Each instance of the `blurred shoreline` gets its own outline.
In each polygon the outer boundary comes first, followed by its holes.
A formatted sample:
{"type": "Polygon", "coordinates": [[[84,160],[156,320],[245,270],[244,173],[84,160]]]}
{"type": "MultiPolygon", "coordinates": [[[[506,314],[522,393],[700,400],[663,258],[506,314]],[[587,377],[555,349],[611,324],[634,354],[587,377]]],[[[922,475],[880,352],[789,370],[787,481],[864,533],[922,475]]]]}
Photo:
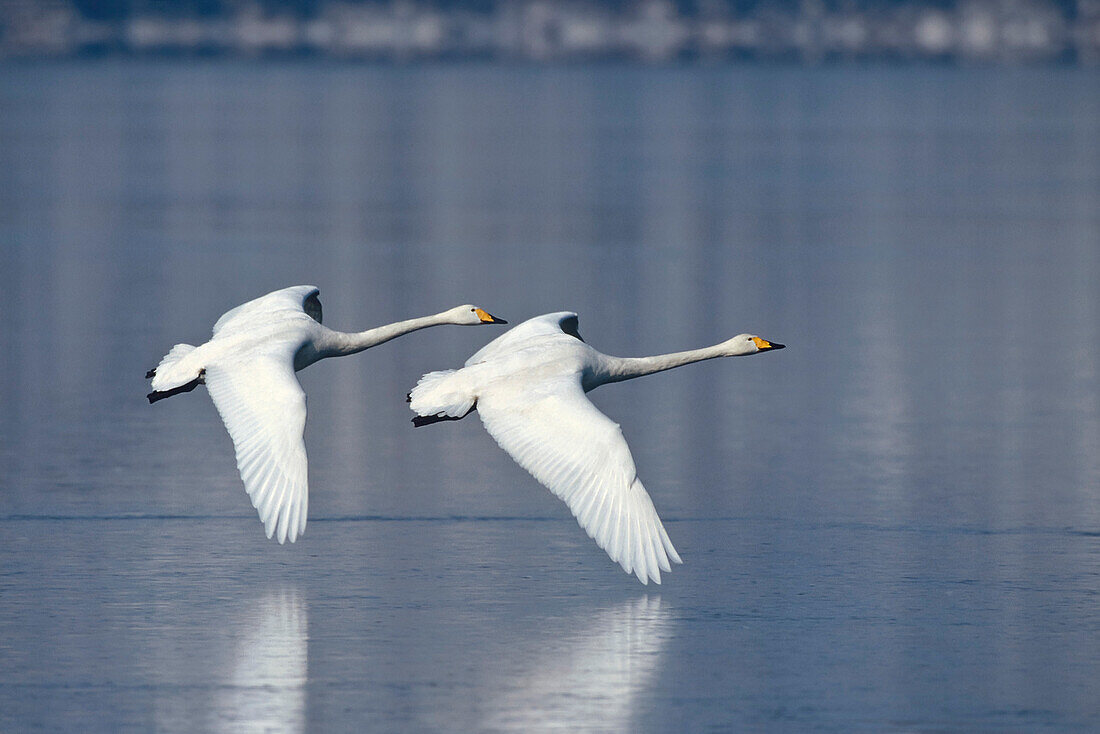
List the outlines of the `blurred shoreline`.
{"type": "Polygon", "coordinates": [[[387,1],[366,3],[337,0],[246,2],[94,2],[90,0],[0,0],[0,59],[117,56],[156,57],[313,57],[373,61],[457,60],[469,59],[541,62],[623,60],[651,63],[771,60],[810,64],[867,60],[997,64],[1058,63],[1100,66],[1100,0],[922,0],[878,3],[766,0],[759,2],[668,2],[661,0],[602,3],[567,0],[531,0],[466,3],[387,1]]]}

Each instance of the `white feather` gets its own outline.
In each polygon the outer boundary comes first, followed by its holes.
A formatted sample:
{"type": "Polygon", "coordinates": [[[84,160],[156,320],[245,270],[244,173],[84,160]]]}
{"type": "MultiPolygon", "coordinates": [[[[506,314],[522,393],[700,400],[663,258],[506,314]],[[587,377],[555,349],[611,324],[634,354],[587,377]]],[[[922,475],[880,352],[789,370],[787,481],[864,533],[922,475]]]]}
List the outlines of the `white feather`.
{"type": "Polygon", "coordinates": [[[460,418],[466,415],[473,407],[474,399],[462,376],[454,378],[459,372],[455,370],[446,370],[424,374],[408,396],[411,408],[420,415],[444,416],[460,418]]]}
{"type": "Polygon", "coordinates": [[[230,361],[206,368],[206,386],[234,443],[237,462],[246,490],[264,525],[267,537],[276,537],[280,543],[294,540],[305,531],[308,503],[307,460],[303,436],[306,419],[306,397],[294,375],[290,358],[280,359],[266,356],[247,361],[230,361]]]}
{"type": "Polygon", "coordinates": [[[281,289],[244,303],[226,312],[216,321],[212,331],[214,337],[224,332],[241,331],[252,331],[265,315],[269,316],[283,312],[304,312],[303,305],[306,299],[319,294],[319,289],[310,285],[301,285],[281,289]]]}
{"type": "Polygon", "coordinates": [[[459,417],[475,405],[488,432],[513,459],[566,503],[581,526],[626,572],[635,574],[644,583],[661,581],[660,572],[681,561],[662,524],[649,495],[637,476],[634,462],[619,426],[597,410],[584,394],[603,384],[629,379],[707,359],[751,354],[784,347],[745,333],[711,347],[643,358],[619,358],[597,352],[580,339],[575,312],[558,312],[532,318],[495,339],[473,355],[462,369],[426,374],[411,394],[410,406],[418,415],[459,417]]]}
{"type": "Polygon", "coordinates": [[[193,345],[180,343],[174,346],[162,359],[155,369],[151,385],[154,390],[166,391],[184,385],[198,377],[201,367],[195,360],[187,358],[197,349],[193,345]]]}
{"type": "Polygon", "coordinates": [[[487,431],[513,459],[567,504],[583,529],[610,558],[645,583],[651,580],[660,583],[660,570],[670,570],[670,561],[682,562],[663,528],[649,495],[637,477],[635,465],[619,426],[600,412],[585,396],[578,379],[564,378],[532,395],[521,389],[500,388],[484,393],[478,402],[478,412],[487,431]],[[629,549],[644,545],[652,550],[648,555],[630,556],[629,549]],[[624,525],[632,530],[625,534],[615,531],[624,525]]]}
{"type": "Polygon", "coordinates": [[[302,284],[276,291],[233,308],[216,321],[211,339],[198,347],[176,345],[151,374],[153,391],[148,397],[151,402],[170,396],[197,379],[204,381],[233,441],[240,475],[270,539],[295,541],[306,527],[308,498],[307,461],[303,438],[307,400],[293,373],[321,359],[356,353],[411,331],[442,324],[471,325],[502,322],[469,303],[434,315],[400,322],[357,333],[337,332],[320,324],[321,308],[316,287],[302,284]]]}
{"type": "Polygon", "coordinates": [[[490,342],[466,361],[465,366],[467,367],[504,356],[521,348],[525,344],[540,338],[561,336],[563,332],[561,324],[567,320],[576,320],[577,314],[569,311],[547,314],[524,321],[490,342]]]}

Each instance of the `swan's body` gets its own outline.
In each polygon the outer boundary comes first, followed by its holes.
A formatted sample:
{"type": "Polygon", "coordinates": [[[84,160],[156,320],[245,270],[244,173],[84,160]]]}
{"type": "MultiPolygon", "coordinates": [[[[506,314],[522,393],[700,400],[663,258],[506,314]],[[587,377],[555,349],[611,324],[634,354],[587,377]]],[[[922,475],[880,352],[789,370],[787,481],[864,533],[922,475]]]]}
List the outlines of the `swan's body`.
{"type": "Polygon", "coordinates": [[[265,526],[267,537],[276,536],[279,542],[293,541],[305,530],[308,500],[306,455],[303,437],[306,415],[306,397],[294,374],[320,359],[356,353],[411,331],[442,324],[507,323],[472,305],[460,306],[435,315],[396,323],[357,333],[337,332],[322,325],[318,288],[306,285],[275,291],[230,310],[215,323],[211,340],[197,347],[178,343],[147,376],[152,378],[149,403],[193,389],[204,382],[234,443],[237,462],[246,489],[265,526]]]}
{"type": "Polygon", "coordinates": [[[473,355],[461,369],[425,374],[408,397],[416,426],[460,418],[476,408],[487,431],[512,458],[566,503],[584,530],[628,573],[634,573],[643,583],[660,582],[660,571],[671,571],[670,562],[681,562],[639,477],[619,426],[600,412],[584,394],[603,384],[624,380],[715,357],[746,355],[784,347],[747,334],[702,349],[644,358],[619,358],[600,353],[581,341],[574,312],[560,312],[537,317],[516,326],[473,355]]]}

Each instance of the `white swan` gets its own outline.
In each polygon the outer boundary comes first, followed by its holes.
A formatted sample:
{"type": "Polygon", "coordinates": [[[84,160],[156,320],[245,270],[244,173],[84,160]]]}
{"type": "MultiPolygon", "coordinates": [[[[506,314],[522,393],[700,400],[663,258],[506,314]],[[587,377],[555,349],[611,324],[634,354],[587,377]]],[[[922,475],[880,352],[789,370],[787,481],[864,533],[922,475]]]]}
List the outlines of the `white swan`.
{"type": "Polygon", "coordinates": [[[629,379],[712,358],[753,354],[785,347],[745,333],[714,346],[653,357],[621,358],[602,354],[585,344],[578,333],[576,313],[560,312],[536,317],[514,327],[473,355],[461,369],[426,373],[408,396],[415,426],[462,418],[476,408],[487,431],[513,459],[567,504],[581,526],[627,573],[633,573],[646,585],[650,579],[660,584],[660,571],[671,571],[670,561],[681,562],[641,481],[619,425],[607,418],[584,395],[600,385],[629,379]]]}
{"type": "Polygon", "coordinates": [[[472,305],[463,305],[435,315],[400,322],[357,333],[338,332],[321,325],[322,311],[316,286],[302,285],[278,290],[229,310],[214,324],[212,339],[198,347],[177,343],[154,370],[147,372],[153,391],[147,395],[150,403],[193,389],[204,382],[235,446],[237,465],[252,503],[264,524],[268,539],[276,535],[279,542],[293,541],[305,531],[307,511],[307,461],[303,437],[306,415],[306,399],[294,373],[323,358],[352,354],[421,328],[445,324],[472,325],[505,322],[472,305]]]}

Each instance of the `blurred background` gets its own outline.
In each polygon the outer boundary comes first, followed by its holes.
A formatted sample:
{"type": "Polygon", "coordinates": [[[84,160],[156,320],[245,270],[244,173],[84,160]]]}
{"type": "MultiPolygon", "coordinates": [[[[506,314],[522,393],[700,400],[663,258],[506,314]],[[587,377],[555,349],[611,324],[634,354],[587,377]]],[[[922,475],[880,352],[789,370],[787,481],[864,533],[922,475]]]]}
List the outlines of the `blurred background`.
{"type": "Polygon", "coordinates": [[[1088,731],[1100,728],[1100,388],[1100,6],[1095,2],[263,2],[0,2],[0,629],[0,730],[219,731],[399,730],[404,731],[1088,731]],[[514,324],[539,313],[573,309],[591,346],[624,357],[699,347],[748,331],[789,346],[782,352],[704,363],[593,391],[591,400],[622,427],[644,481],[684,561],[654,589],[629,578],[587,539],[563,506],[496,447],[475,417],[414,430],[404,396],[422,372],[456,366],[506,327],[432,328],[298,374],[309,398],[310,520],[305,537],[285,548],[267,540],[239,481],[231,444],[204,389],[148,406],[146,373],[175,342],[202,343],[220,313],[262,293],[301,282],[320,286],[326,325],[353,331],[473,302],[514,324]]]}
{"type": "Polygon", "coordinates": [[[317,0],[4,0],[0,5],[0,56],[68,56],[86,54],[257,56],[313,56],[395,60],[482,58],[543,61],[556,60],[628,59],[655,62],[689,59],[717,62],[733,59],[784,59],[811,63],[839,59],[906,59],[988,61],[1072,61],[1095,65],[1100,59],[1100,2],[1093,0],[919,0],[900,2],[877,0],[567,0],[437,0],[433,2],[317,0]]]}

